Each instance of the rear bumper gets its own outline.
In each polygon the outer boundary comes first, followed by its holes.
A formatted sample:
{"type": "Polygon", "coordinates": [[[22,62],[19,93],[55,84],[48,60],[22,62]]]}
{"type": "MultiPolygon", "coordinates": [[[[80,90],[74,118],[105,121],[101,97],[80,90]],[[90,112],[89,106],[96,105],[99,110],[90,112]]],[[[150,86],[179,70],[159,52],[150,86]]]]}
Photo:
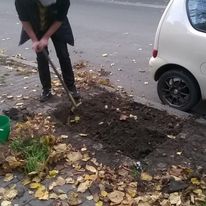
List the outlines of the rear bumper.
{"type": "Polygon", "coordinates": [[[155,75],[158,70],[158,69],[167,64],[167,62],[163,59],[159,57],[153,58],[155,57],[151,57],[149,63],[149,70],[153,76],[154,80],[155,79],[155,75]]]}

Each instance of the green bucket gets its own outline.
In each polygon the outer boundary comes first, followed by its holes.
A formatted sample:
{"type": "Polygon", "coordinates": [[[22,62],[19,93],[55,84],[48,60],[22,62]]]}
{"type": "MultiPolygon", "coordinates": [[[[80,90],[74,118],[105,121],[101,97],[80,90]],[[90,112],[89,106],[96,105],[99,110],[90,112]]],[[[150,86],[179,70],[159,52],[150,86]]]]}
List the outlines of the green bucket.
{"type": "Polygon", "coordinates": [[[11,130],[10,121],[9,117],[8,117],[4,115],[0,115],[0,143],[6,143],[4,142],[8,141],[9,135],[11,130]]]}

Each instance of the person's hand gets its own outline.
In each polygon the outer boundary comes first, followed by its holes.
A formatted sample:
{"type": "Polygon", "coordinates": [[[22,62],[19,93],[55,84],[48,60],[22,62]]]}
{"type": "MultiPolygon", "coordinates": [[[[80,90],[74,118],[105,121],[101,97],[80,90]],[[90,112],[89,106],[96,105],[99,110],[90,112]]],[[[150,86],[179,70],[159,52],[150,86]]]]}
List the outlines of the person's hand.
{"type": "Polygon", "coordinates": [[[34,41],[32,44],[32,49],[36,52],[40,52],[39,47],[39,41],[34,41]]]}
{"type": "Polygon", "coordinates": [[[48,39],[44,37],[39,41],[38,48],[38,50],[41,52],[44,48],[48,46],[48,39]]]}

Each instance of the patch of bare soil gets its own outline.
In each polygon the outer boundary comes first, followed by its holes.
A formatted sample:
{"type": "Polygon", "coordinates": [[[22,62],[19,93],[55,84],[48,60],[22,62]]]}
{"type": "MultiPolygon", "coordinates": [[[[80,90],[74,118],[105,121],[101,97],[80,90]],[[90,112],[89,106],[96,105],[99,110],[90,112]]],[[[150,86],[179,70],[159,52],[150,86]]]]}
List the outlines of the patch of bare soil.
{"type": "MultiPolygon", "coordinates": [[[[84,134],[88,138],[101,143],[110,152],[117,152],[138,160],[144,158],[157,148],[161,144],[168,140],[167,135],[177,135],[182,130],[182,120],[178,119],[177,117],[171,116],[166,113],[134,102],[130,99],[126,99],[115,93],[111,93],[105,90],[101,90],[93,96],[84,98],[82,105],[74,113],[80,117],[80,121],[76,123],[70,123],[68,131],[80,134],[84,134]]],[[[68,116],[68,107],[63,107],[61,104],[54,113],[54,116],[62,122],[66,123],[68,116]]],[[[71,120],[74,117],[70,117],[71,120]]]]}

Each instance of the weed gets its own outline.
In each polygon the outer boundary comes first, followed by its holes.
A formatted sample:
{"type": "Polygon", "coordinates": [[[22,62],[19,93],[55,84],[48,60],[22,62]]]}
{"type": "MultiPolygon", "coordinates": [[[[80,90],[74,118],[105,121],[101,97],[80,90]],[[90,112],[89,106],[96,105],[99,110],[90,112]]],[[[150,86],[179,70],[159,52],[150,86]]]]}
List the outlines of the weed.
{"type": "Polygon", "coordinates": [[[29,173],[35,171],[40,171],[42,168],[46,163],[46,161],[49,155],[49,146],[45,144],[40,141],[40,138],[36,138],[24,139],[16,138],[11,144],[11,146],[12,150],[20,154],[25,161],[26,161],[25,168],[26,172],[29,173]]]}
{"type": "Polygon", "coordinates": [[[139,177],[140,175],[140,173],[135,166],[132,166],[131,169],[131,174],[135,179],[139,177]]]}
{"type": "Polygon", "coordinates": [[[17,152],[21,152],[23,148],[23,139],[22,141],[19,137],[18,139],[16,139],[11,143],[11,147],[13,151],[17,152]]]}

